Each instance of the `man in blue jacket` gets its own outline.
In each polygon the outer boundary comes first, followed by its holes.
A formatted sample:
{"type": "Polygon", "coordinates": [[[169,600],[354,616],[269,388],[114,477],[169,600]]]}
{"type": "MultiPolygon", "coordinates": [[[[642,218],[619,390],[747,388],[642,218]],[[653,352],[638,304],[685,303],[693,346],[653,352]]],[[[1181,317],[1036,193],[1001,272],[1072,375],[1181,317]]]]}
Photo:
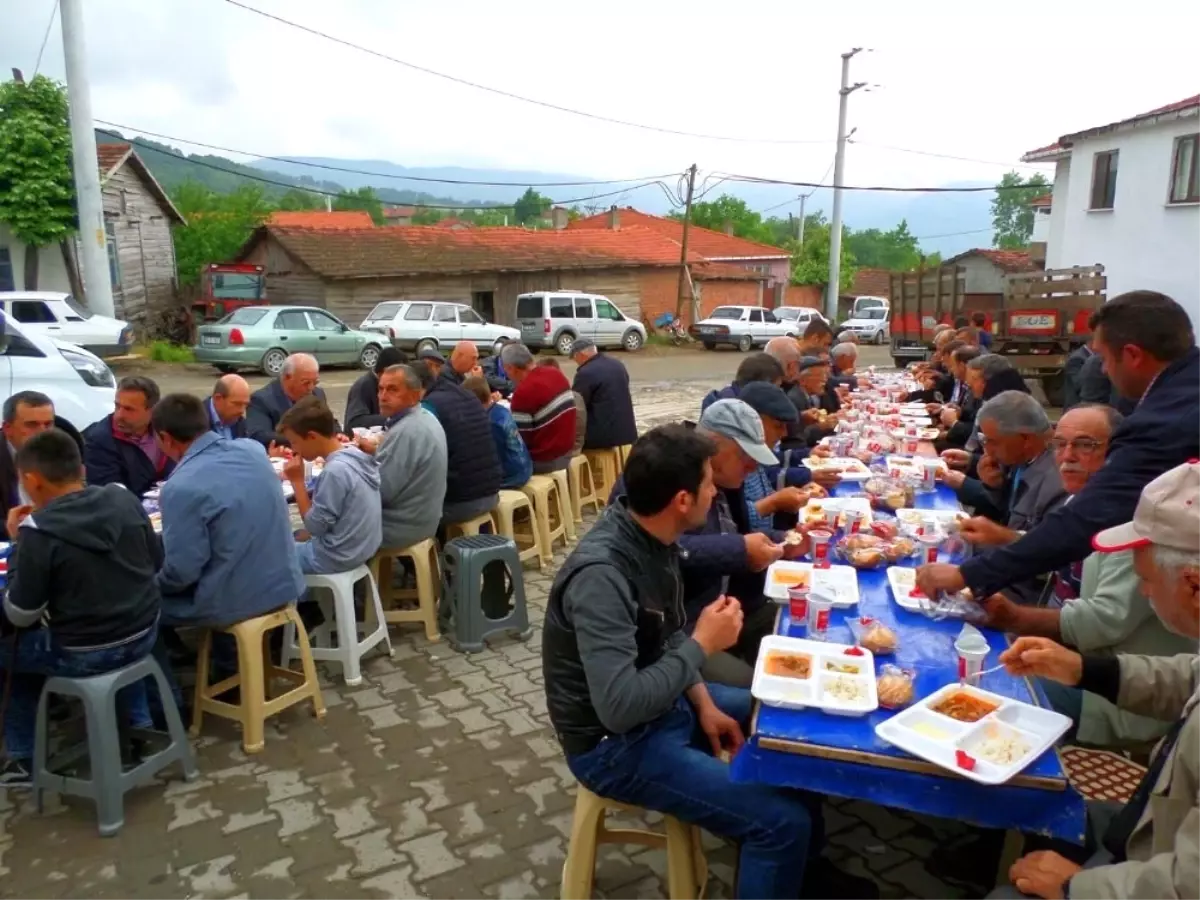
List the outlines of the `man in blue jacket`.
{"type": "Polygon", "coordinates": [[[171,474],[175,463],[160,449],[151,421],[151,413],[160,396],[159,388],[153,380],[142,376],[126,376],[117,385],[114,413],[90,425],[83,434],[87,484],[94,486],[119,483],[139,497],[171,474]]]}
{"type": "Polygon", "coordinates": [[[918,572],[918,584],[928,595],[937,590],[956,591],[968,585],[980,600],[1019,580],[1052,571],[1090,555],[1092,535],[1131,519],[1143,487],[1159,475],[1200,455],[1200,356],[1188,313],[1172,299],[1153,291],[1135,291],[1118,296],[1096,311],[1090,321],[1096,352],[1103,358],[1105,371],[1123,397],[1138,401],[1135,410],[1114,431],[1106,464],[1069,503],[1052,512],[1017,542],[967,560],[961,568],[944,564],[924,565],[918,572]]]}
{"type": "Polygon", "coordinates": [[[570,347],[572,359],[579,365],[573,381],[573,390],[582,397],[587,411],[584,450],[598,450],[630,445],[637,440],[637,432],[628,371],[620,361],[606,354],[599,353],[594,343],[588,339],[578,339],[570,347]]]}
{"type": "Polygon", "coordinates": [[[743,387],[748,384],[761,381],[779,385],[785,380],[785,369],[781,362],[766,352],[755,352],[747,355],[738,366],[733,382],[722,389],[710,391],[702,401],[701,412],[717,401],[723,399],[737,399],[743,387]]]}

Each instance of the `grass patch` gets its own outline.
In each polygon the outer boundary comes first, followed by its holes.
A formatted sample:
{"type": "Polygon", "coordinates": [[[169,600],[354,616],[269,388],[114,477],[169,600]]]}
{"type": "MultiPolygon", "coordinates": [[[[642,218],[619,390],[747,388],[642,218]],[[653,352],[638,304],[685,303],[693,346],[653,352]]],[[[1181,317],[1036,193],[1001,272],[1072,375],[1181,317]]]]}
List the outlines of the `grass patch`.
{"type": "Polygon", "coordinates": [[[152,361],[171,363],[189,363],[194,362],[194,356],[190,347],[174,344],[162,340],[151,343],[149,357],[152,361]]]}

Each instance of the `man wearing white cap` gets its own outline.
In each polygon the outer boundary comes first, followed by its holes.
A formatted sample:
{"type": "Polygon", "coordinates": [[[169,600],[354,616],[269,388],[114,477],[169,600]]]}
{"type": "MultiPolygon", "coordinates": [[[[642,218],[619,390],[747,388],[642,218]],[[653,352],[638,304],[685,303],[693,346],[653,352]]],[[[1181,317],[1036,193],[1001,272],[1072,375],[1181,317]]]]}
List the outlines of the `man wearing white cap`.
{"type": "MultiPolygon", "coordinates": [[[[1099,842],[1091,856],[1081,865],[1053,851],[1032,852],[1014,863],[1008,875],[1019,895],[1049,898],[1200,898],[1200,681],[1200,657],[1193,653],[1166,657],[1132,656],[1083,656],[1044,638],[1022,637],[1000,657],[1012,675],[1037,675],[1102,695],[1127,711],[1174,722],[1152,755],[1151,764],[1130,801],[1106,822],[1103,808],[1090,809],[1092,830],[1099,842]]],[[[1200,638],[1200,463],[1192,461],[1169,471],[1150,482],[1143,491],[1132,521],[1103,531],[1093,537],[1093,549],[1105,553],[1133,550],[1135,569],[1157,615],[1170,630],[1196,641],[1200,638]]],[[[1015,896],[1003,890],[992,896],[1015,896]]]]}

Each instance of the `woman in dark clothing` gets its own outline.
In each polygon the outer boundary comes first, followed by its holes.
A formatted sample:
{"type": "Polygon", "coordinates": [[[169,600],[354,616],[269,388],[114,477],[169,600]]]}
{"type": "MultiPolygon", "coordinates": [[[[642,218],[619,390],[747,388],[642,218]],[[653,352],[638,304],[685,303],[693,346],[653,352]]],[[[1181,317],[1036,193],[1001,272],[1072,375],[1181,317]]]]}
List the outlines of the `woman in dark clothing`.
{"type": "Polygon", "coordinates": [[[354,428],[366,428],[383,425],[387,417],[381,414],[378,401],[379,376],[390,366],[409,362],[407,355],[395,347],[385,347],[380,353],[373,371],[369,371],[355,381],[348,392],[345,417],[345,426],[348,432],[354,428]]]}

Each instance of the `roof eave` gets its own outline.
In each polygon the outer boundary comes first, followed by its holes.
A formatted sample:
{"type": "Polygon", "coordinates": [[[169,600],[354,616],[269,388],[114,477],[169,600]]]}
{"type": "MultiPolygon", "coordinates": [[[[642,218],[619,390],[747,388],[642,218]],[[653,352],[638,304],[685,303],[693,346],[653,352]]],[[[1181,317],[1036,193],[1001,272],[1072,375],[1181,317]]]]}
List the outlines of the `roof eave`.
{"type": "Polygon", "coordinates": [[[468,275],[516,273],[551,271],[559,272],[618,268],[674,268],[675,264],[644,261],[610,261],[599,261],[593,265],[544,265],[489,267],[470,268],[450,270],[417,270],[398,272],[355,274],[331,274],[317,273],[321,278],[332,281],[352,281],[394,278],[441,277],[468,275]]]}
{"type": "Polygon", "coordinates": [[[704,259],[714,262],[732,263],[750,261],[781,260],[789,260],[790,256],[785,253],[774,255],[752,256],[705,256],[704,259]]]}
{"type": "Polygon", "coordinates": [[[1021,162],[1027,163],[1055,162],[1070,157],[1070,149],[1060,146],[1049,148],[1044,148],[1028,152],[1021,157],[1021,162]]]}
{"type": "Polygon", "coordinates": [[[1063,136],[1058,140],[1061,146],[1067,148],[1081,141],[1113,133],[1118,133],[1194,117],[1200,114],[1200,104],[1138,117],[1063,136]]]}

